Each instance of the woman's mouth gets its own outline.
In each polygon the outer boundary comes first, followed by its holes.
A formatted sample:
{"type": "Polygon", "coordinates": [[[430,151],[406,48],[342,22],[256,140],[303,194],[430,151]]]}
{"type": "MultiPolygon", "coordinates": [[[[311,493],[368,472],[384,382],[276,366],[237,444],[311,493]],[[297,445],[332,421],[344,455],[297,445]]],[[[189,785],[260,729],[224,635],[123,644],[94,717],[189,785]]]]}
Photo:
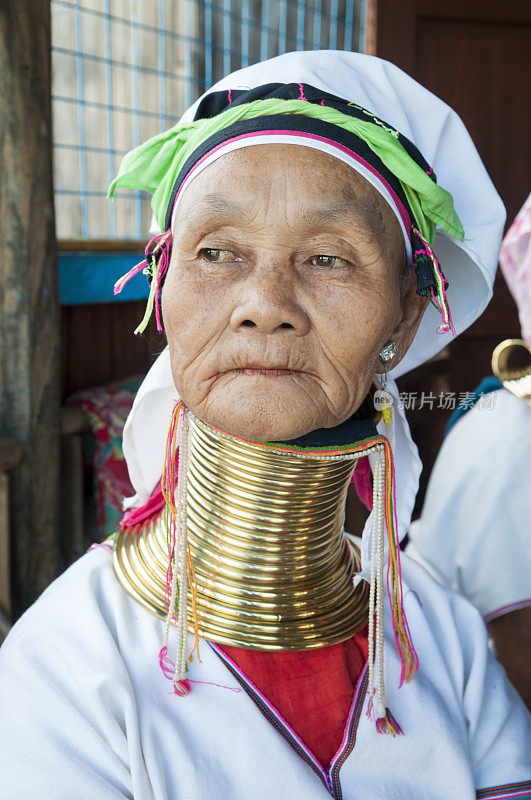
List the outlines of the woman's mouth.
{"type": "Polygon", "coordinates": [[[289,376],[299,372],[296,370],[292,370],[283,368],[257,367],[249,367],[231,370],[232,373],[239,373],[251,377],[263,377],[276,378],[289,376]]]}

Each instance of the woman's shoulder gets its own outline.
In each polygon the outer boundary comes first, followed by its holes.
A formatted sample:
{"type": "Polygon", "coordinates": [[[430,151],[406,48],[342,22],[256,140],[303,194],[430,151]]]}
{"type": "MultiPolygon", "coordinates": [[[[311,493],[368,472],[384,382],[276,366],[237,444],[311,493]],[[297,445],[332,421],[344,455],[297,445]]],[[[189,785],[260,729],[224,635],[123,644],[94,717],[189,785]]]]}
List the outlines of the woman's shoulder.
{"type": "Polygon", "coordinates": [[[499,453],[509,452],[517,455],[520,450],[529,453],[529,438],[525,434],[531,430],[531,411],[525,401],[504,388],[500,388],[483,396],[457,421],[448,434],[442,446],[441,453],[457,451],[460,458],[472,456],[476,463],[480,454],[498,453],[497,464],[500,463],[499,453]],[[475,446],[472,454],[469,450],[470,445],[475,446]]]}
{"type": "MultiPolygon", "coordinates": [[[[135,763],[143,787],[145,782],[139,741],[133,666],[145,637],[138,634],[137,612],[114,576],[111,551],[100,547],[86,553],[53,582],[12,628],[0,650],[0,771],[3,777],[6,797],[32,796],[61,797],[101,797],[121,799],[133,796],[131,781],[131,763],[135,763]]],[[[146,790],[141,797],[152,797],[146,790]]]]}

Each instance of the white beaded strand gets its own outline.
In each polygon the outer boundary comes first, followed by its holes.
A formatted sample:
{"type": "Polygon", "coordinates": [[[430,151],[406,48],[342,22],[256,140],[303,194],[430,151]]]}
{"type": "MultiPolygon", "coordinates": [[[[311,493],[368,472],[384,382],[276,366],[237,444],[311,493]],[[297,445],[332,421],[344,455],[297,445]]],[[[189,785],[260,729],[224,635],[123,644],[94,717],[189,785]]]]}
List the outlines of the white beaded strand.
{"type": "MultiPolygon", "coordinates": [[[[163,648],[167,648],[168,644],[171,621],[174,615],[175,604],[177,592],[178,572],[177,566],[178,562],[178,549],[180,533],[179,529],[180,523],[179,518],[173,522],[174,528],[174,546],[172,572],[172,579],[169,603],[165,623],[163,642],[163,648]]],[[[182,429],[183,423],[181,415],[179,415],[176,428],[176,434],[177,441],[182,440],[182,429]]],[[[179,468],[182,459],[179,456],[179,468]]]]}
{"type": "Polygon", "coordinates": [[[384,574],[385,552],[385,520],[384,503],[385,481],[385,455],[383,451],[378,456],[378,467],[376,479],[377,485],[376,495],[377,499],[375,511],[378,517],[377,526],[378,530],[376,580],[376,696],[377,702],[376,719],[386,718],[387,699],[385,693],[384,662],[384,574]]]}
{"type": "Polygon", "coordinates": [[[187,643],[187,604],[188,582],[187,547],[187,506],[186,502],[189,424],[187,410],[183,407],[183,416],[179,452],[178,479],[176,505],[178,516],[178,545],[175,569],[178,574],[179,595],[177,625],[177,649],[173,679],[174,686],[178,689],[178,684],[184,680],[186,675],[187,643]]]}
{"type": "Polygon", "coordinates": [[[373,483],[374,487],[373,500],[373,515],[371,535],[370,585],[369,586],[369,609],[368,632],[368,678],[369,714],[371,714],[373,704],[374,692],[374,640],[375,610],[376,584],[376,561],[377,545],[379,533],[378,526],[379,516],[377,512],[380,460],[379,455],[375,461],[373,483]]]}

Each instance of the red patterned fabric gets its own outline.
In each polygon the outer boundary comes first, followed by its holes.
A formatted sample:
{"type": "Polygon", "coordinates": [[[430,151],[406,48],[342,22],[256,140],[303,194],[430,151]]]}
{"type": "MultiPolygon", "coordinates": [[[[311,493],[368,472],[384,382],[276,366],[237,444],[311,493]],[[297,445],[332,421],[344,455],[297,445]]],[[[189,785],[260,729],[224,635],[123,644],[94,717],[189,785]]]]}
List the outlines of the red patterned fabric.
{"type": "Polygon", "coordinates": [[[366,663],[368,650],[368,631],[366,627],[344,643],[314,650],[291,652],[269,652],[226,646],[220,647],[237,665],[245,675],[265,696],[289,725],[299,736],[326,770],[341,745],[356,685],[366,663]]]}
{"type": "Polygon", "coordinates": [[[87,414],[93,436],[89,449],[88,458],[92,460],[94,471],[94,492],[99,536],[103,539],[116,531],[121,516],[123,498],[135,493],[130,481],[122,449],[122,435],[125,422],[133,403],[134,397],[142,380],[141,376],[135,376],[126,380],[118,381],[103,386],[79,391],[69,397],[66,402],[79,407],[87,414]]]}

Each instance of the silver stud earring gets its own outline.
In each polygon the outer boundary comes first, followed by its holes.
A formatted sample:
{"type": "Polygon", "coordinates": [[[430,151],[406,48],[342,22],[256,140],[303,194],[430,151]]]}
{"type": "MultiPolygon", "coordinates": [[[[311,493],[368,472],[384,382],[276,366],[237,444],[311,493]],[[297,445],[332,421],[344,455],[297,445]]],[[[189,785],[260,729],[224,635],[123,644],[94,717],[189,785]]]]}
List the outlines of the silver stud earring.
{"type": "Polygon", "coordinates": [[[385,364],[392,360],[396,355],[398,351],[398,346],[396,342],[389,342],[383,346],[379,354],[380,360],[385,364]]]}

